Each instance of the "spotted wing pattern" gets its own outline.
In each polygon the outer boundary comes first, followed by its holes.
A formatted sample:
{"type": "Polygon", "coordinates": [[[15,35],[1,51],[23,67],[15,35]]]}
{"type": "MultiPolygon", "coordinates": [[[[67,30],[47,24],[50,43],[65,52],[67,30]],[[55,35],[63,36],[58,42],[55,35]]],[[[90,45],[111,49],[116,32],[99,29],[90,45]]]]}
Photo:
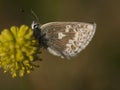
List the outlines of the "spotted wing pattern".
{"type": "Polygon", "coordinates": [[[46,33],[46,37],[44,38],[48,39],[48,48],[47,48],[49,52],[53,54],[53,55],[60,56],[62,58],[69,58],[75,56],[86,47],[91,40],[94,35],[96,27],[96,24],[95,23],[91,23],[75,22],[52,22],[45,24],[41,26],[41,29],[43,33],[46,33]]]}

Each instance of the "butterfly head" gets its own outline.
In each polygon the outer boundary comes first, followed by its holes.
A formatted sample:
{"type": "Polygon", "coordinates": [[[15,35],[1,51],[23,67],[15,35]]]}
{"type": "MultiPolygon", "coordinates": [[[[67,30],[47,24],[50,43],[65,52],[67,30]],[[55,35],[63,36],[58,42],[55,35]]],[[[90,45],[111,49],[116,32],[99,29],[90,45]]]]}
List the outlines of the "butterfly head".
{"type": "Polygon", "coordinates": [[[40,24],[38,22],[34,21],[33,21],[31,25],[31,27],[34,31],[35,30],[40,28],[40,24]]]}
{"type": "Polygon", "coordinates": [[[34,34],[33,34],[36,39],[39,39],[40,35],[41,37],[41,33],[40,24],[38,22],[34,21],[33,21],[31,25],[31,27],[33,31],[34,34]]]}

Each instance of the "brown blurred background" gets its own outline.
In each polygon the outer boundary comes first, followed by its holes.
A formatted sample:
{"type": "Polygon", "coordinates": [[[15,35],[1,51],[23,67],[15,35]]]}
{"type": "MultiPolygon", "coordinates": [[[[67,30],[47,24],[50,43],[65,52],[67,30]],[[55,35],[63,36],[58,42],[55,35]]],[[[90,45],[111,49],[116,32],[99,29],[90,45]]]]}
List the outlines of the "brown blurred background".
{"type": "Polygon", "coordinates": [[[120,35],[120,0],[18,0],[20,1],[14,0],[0,0],[0,30],[3,30],[4,28],[8,28],[13,25],[15,25],[19,26],[23,24],[31,25],[32,19],[28,14],[30,14],[31,9],[36,13],[40,20],[40,23],[45,23],[53,21],[69,21],[96,22],[97,24],[97,29],[95,35],[95,36],[92,41],[85,50],[80,53],[77,57],[73,58],[70,60],[61,59],[50,54],[45,50],[41,51],[44,53],[40,56],[43,60],[40,64],[40,68],[35,69],[30,75],[27,75],[21,78],[18,78],[12,79],[10,75],[8,74],[3,74],[3,70],[0,70],[0,90],[120,90],[120,35]],[[19,9],[24,9],[26,13],[21,13],[19,9]]]}

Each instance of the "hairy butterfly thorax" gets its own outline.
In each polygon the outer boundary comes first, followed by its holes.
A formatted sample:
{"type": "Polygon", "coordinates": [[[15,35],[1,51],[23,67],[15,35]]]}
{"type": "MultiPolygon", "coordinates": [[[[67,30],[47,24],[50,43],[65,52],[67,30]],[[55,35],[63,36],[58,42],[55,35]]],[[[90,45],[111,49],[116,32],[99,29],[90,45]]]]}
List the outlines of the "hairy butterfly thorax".
{"type": "Polygon", "coordinates": [[[40,47],[48,48],[46,47],[48,47],[47,42],[48,40],[45,38],[46,34],[47,33],[44,33],[41,31],[40,24],[34,21],[33,22],[31,26],[33,30],[33,34],[36,40],[37,39],[39,42],[40,47]]]}

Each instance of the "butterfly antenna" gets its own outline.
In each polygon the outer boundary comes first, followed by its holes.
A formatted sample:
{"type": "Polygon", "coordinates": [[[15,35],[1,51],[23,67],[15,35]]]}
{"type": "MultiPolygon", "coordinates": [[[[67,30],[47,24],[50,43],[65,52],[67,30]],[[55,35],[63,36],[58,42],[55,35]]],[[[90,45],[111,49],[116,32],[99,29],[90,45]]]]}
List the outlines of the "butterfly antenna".
{"type": "Polygon", "coordinates": [[[28,17],[29,17],[34,20],[33,21],[33,22],[39,24],[40,24],[39,21],[39,20],[37,16],[33,10],[31,8],[31,13],[24,12],[26,11],[24,9],[20,9],[20,10],[22,13],[26,13],[28,17]]]}
{"type": "Polygon", "coordinates": [[[38,22],[39,22],[39,19],[34,11],[31,9],[31,14],[32,14],[34,19],[38,22]]]}
{"type": "Polygon", "coordinates": [[[31,8],[31,13],[25,12],[25,10],[24,9],[20,9],[21,14],[22,13],[26,13],[27,15],[28,16],[37,21],[38,23],[39,21],[39,20],[37,16],[33,10],[31,8]]]}

